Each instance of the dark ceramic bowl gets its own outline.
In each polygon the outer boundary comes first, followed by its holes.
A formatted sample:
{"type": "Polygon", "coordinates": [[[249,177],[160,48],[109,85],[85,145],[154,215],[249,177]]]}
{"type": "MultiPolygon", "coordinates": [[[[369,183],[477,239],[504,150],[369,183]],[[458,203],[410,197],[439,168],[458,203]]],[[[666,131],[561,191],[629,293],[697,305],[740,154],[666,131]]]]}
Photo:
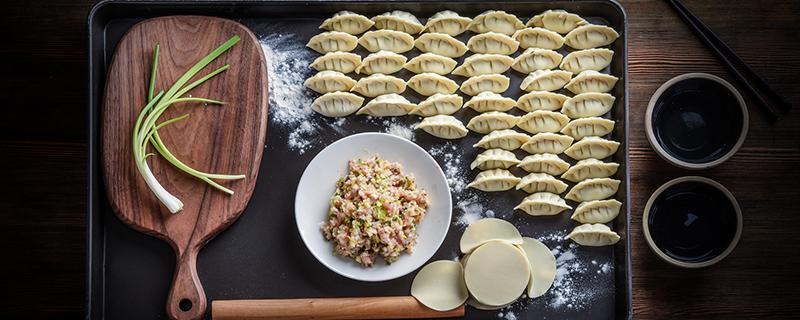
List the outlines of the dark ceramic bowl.
{"type": "Polygon", "coordinates": [[[749,117],[745,103],[739,92],[728,82],[716,76],[703,73],[690,73],[677,76],[663,84],[652,96],[646,112],[646,134],[651,145],[658,155],[676,166],[688,169],[706,169],[720,164],[732,156],[741,146],[747,134],[749,117]]]}
{"type": "Polygon", "coordinates": [[[742,228],[742,217],[740,208],[734,196],[722,185],[710,179],[697,176],[687,176],[671,180],[656,190],[649,199],[645,207],[643,217],[643,228],[646,240],[651,249],[663,260],[676,266],[688,268],[698,268],[712,265],[724,259],[736,246],[740,237],[742,228]]]}

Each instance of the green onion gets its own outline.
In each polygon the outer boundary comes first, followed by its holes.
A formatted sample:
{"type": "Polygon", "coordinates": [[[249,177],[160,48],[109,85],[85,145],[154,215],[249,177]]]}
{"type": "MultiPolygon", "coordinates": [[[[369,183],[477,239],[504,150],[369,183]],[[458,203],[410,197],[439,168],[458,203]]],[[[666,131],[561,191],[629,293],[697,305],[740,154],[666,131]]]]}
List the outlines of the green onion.
{"type": "Polygon", "coordinates": [[[188,114],[158,123],[159,118],[171,105],[181,102],[189,102],[206,104],[223,105],[224,102],[211,99],[195,97],[183,97],[186,93],[229,68],[227,64],[187,85],[189,81],[209,64],[239,41],[240,36],[234,36],[199,61],[184,74],[165,92],[163,90],[154,95],[157,72],[159,48],[158,43],[155,47],[151,77],[148,89],[148,102],[139,115],[134,126],[133,137],[133,151],[136,162],[137,168],[148,186],[155,195],[168,209],[172,213],[176,213],[183,209],[183,203],[163,187],[154,176],[146,160],[153,153],[147,153],[147,145],[152,145],[155,150],[171,164],[178,169],[228,194],[234,193],[211,179],[228,180],[243,179],[246,175],[234,175],[206,173],[190,167],[181,161],[170,152],[159,135],[158,130],[167,125],[186,119],[188,114]]]}

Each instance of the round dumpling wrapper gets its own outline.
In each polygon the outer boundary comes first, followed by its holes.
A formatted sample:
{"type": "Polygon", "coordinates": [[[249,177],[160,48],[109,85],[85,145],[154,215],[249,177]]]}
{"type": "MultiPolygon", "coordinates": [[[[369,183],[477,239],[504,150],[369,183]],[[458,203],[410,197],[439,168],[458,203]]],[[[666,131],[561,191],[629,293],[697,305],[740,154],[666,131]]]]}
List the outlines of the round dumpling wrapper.
{"type": "Polygon", "coordinates": [[[522,295],[530,279],[530,266],[524,252],[513,245],[503,241],[490,241],[480,246],[471,253],[464,271],[465,283],[471,295],[481,304],[489,306],[502,306],[513,302],[522,295]]]}
{"type": "Polygon", "coordinates": [[[484,218],[469,225],[464,232],[460,240],[460,248],[462,253],[469,253],[481,245],[489,241],[496,240],[507,242],[511,244],[523,244],[522,236],[514,225],[504,220],[495,218],[484,218]]]}
{"type": "Polygon", "coordinates": [[[418,301],[429,308],[438,311],[446,311],[454,309],[463,304],[467,299],[469,294],[465,283],[462,265],[458,262],[446,260],[440,260],[431,263],[422,268],[417,274],[412,282],[411,293],[418,301]]]}
{"type": "Polygon", "coordinates": [[[550,249],[538,240],[532,238],[524,237],[523,242],[519,247],[524,251],[530,264],[530,281],[527,288],[527,294],[529,298],[535,298],[543,295],[552,285],[554,281],[556,273],[556,261],[550,249]]]}

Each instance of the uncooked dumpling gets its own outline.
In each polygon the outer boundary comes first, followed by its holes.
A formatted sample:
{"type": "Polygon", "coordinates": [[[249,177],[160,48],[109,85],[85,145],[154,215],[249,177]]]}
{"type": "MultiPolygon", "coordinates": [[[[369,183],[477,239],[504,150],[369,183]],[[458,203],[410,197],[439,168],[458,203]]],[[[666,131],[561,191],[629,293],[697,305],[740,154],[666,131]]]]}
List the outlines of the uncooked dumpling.
{"type": "Polygon", "coordinates": [[[465,281],[470,294],[478,301],[489,306],[501,306],[514,301],[522,295],[530,279],[530,265],[524,251],[506,242],[500,241],[491,241],[477,248],[470,256],[465,268],[465,281]]]}
{"type": "Polygon", "coordinates": [[[497,240],[506,242],[512,244],[521,244],[523,241],[518,229],[512,224],[504,220],[495,218],[485,218],[470,224],[463,233],[460,239],[460,249],[462,253],[467,254],[471,252],[476,248],[489,241],[497,240]]]}
{"type": "Polygon", "coordinates": [[[361,63],[361,57],[357,54],[346,52],[329,52],[324,55],[317,58],[312,62],[311,67],[319,71],[326,71],[324,70],[337,71],[343,73],[349,73],[354,71],[361,63]]]}
{"type": "Polygon", "coordinates": [[[600,25],[585,25],[574,29],[565,36],[565,44],[575,49],[585,49],[601,47],[613,43],[620,35],[613,29],[609,27],[600,25]]]}
{"type": "Polygon", "coordinates": [[[316,35],[310,39],[306,46],[319,53],[324,54],[329,52],[344,51],[344,52],[351,51],[358,45],[358,38],[347,33],[336,31],[328,31],[316,35]]]}
{"type": "Polygon", "coordinates": [[[363,105],[364,98],[348,92],[333,92],[327,93],[315,99],[311,106],[314,111],[328,117],[341,117],[349,115],[357,111],[363,105]]]}
{"type": "Polygon", "coordinates": [[[524,78],[519,88],[526,91],[553,91],[561,89],[568,83],[569,83],[572,76],[571,72],[560,70],[536,70],[524,78]]]}
{"type": "Polygon", "coordinates": [[[592,137],[587,137],[575,143],[564,151],[567,155],[576,160],[582,160],[590,158],[599,159],[603,159],[615,154],[620,144],[619,142],[608,140],[598,137],[590,136],[592,137]]]}
{"type": "Polygon", "coordinates": [[[415,40],[415,47],[423,52],[433,53],[452,58],[462,57],[468,49],[465,44],[449,35],[441,33],[425,33],[415,40]]]}
{"type": "Polygon", "coordinates": [[[562,193],[567,189],[567,184],[548,174],[544,173],[530,173],[521,179],[517,185],[515,190],[523,190],[529,193],[544,192],[548,192],[558,194],[562,193]]]}
{"type": "Polygon", "coordinates": [[[520,148],[532,154],[544,153],[559,154],[565,151],[571,145],[574,140],[572,137],[548,132],[543,132],[534,135],[524,144],[520,148]]]}
{"type": "Polygon", "coordinates": [[[470,99],[464,106],[466,108],[470,108],[478,112],[501,111],[507,111],[511,109],[516,105],[516,101],[510,98],[502,96],[499,94],[487,91],[486,92],[482,92],[470,99]]]}
{"type": "Polygon", "coordinates": [[[406,88],[406,83],[402,79],[390,75],[376,74],[378,73],[362,78],[355,84],[350,91],[357,92],[367,97],[378,97],[376,96],[392,93],[402,93],[406,88]]]}
{"type": "Polygon", "coordinates": [[[463,104],[463,98],[456,94],[445,94],[437,93],[419,103],[417,107],[410,112],[410,114],[419,115],[425,117],[437,115],[450,115],[460,110],[463,104]]]}
{"type": "Polygon", "coordinates": [[[527,156],[521,160],[517,166],[528,172],[532,172],[544,173],[555,176],[563,173],[569,169],[571,165],[554,154],[546,153],[541,154],[535,154],[527,156]]]}
{"type": "Polygon", "coordinates": [[[537,48],[529,48],[513,60],[512,68],[521,73],[528,74],[538,70],[549,70],[558,67],[563,57],[561,54],[553,50],[537,48]]]}
{"type": "Polygon", "coordinates": [[[410,35],[403,32],[392,30],[383,29],[383,30],[370,31],[363,34],[357,41],[361,46],[371,52],[377,52],[383,50],[390,51],[396,53],[403,53],[411,50],[414,45],[414,38],[410,35]]]}
{"type": "Polygon", "coordinates": [[[505,55],[491,54],[474,54],[473,56],[467,57],[461,65],[453,71],[453,74],[468,77],[485,74],[498,74],[503,73],[509,69],[514,61],[514,59],[505,55]]]}
{"type": "Polygon", "coordinates": [[[402,69],[407,60],[405,56],[388,51],[379,51],[379,52],[368,55],[356,69],[356,73],[369,75],[377,73],[386,74],[394,73],[402,69]]]}
{"type": "Polygon", "coordinates": [[[577,182],[591,178],[605,178],[613,175],[618,171],[619,164],[611,162],[605,162],[595,159],[590,159],[579,160],[575,165],[567,170],[561,177],[562,178],[572,182],[577,182]]]}
{"type": "Polygon", "coordinates": [[[527,26],[531,26],[542,27],[562,34],[566,34],[578,27],[589,24],[586,20],[576,14],[570,13],[563,10],[547,10],[541,14],[534,16],[528,21],[527,26]]]}
{"type": "Polygon", "coordinates": [[[476,53],[489,54],[497,54],[510,55],[517,51],[519,47],[519,42],[504,34],[493,32],[488,32],[471,37],[467,43],[469,50],[476,53]]]}
{"type": "Polygon", "coordinates": [[[563,87],[576,94],[580,94],[590,92],[596,92],[603,93],[611,91],[619,79],[617,77],[591,70],[587,70],[580,73],[563,87]]]}
{"type": "Polygon", "coordinates": [[[514,15],[501,11],[489,10],[475,17],[469,26],[469,30],[478,33],[495,32],[507,35],[512,35],[516,30],[524,28],[524,24],[514,15]]]}
{"type": "Polygon", "coordinates": [[[614,199],[610,199],[606,200],[596,200],[580,203],[570,218],[574,220],[583,223],[607,223],[615,219],[619,214],[622,203],[614,199]]]}
{"type": "Polygon", "coordinates": [[[422,268],[417,274],[414,279],[411,286],[411,295],[415,297],[418,301],[429,308],[439,311],[446,311],[454,309],[462,305],[467,299],[469,295],[464,279],[463,269],[461,264],[455,261],[443,260],[439,260],[431,263],[422,268]]]}
{"type": "Polygon", "coordinates": [[[520,128],[530,133],[534,134],[544,132],[559,132],[569,121],[568,117],[558,112],[543,110],[536,110],[521,117],[517,125],[520,128]]]}
{"type": "Polygon", "coordinates": [[[468,188],[472,188],[487,192],[493,192],[509,190],[519,183],[521,179],[511,174],[508,170],[500,169],[490,169],[492,170],[481,171],[471,183],[467,185],[468,188]]]}
{"type": "Polygon", "coordinates": [[[576,184],[568,193],[565,198],[573,201],[580,202],[595,200],[601,200],[606,199],[616,194],[621,181],[619,180],[608,178],[595,178],[584,180],[576,184]]]}
{"type": "Polygon", "coordinates": [[[452,116],[446,115],[438,115],[434,116],[428,117],[414,127],[414,129],[421,129],[434,136],[444,139],[457,139],[462,138],[467,135],[468,130],[460,120],[452,116]]]}
{"type": "Polygon", "coordinates": [[[503,130],[493,131],[479,140],[473,147],[477,147],[487,149],[491,149],[498,148],[506,150],[514,150],[519,148],[528,141],[531,137],[525,134],[509,129],[503,130]]]}
{"type": "Polygon", "coordinates": [[[561,69],[575,73],[579,73],[588,70],[600,71],[606,67],[611,63],[614,51],[603,48],[594,48],[571,52],[565,57],[563,59],[560,65],[561,69]]]}
{"type": "Polygon", "coordinates": [[[406,115],[417,106],[400,95],[391,93],[378,96],[369,102],[356,113],[362,115],[368,115],[377,117],[398,116],[406,115]]]}
{"type": "Polygon", "coordinates": [[[466,31],[472,20],[471,18],[459,16],[458,13],[449,10],[446,10],[438,12],[429,18],[423,30],[425,32],[444,33],[455,37],[466,31]]]}
{"type": "Polygon", "coordinates": [[[424,26],[420,22],[413,14],[405,11],[395,10],[396,11],[386,12],[371,19],[377,29],[387,29],[394,30],[411,34],[417,34],[421,32],[424,26]]]}
{"type": "Polygon", "coordinates": [[[528,48],[538,48],[555,50],[562,47],[564,43],[564,38],[556,32],[538,27],[533,28],[527,28],[516,31],[513,36],[514,39],[519,42],[521,48],[527,49],[528,48]]]}
{"type": "Polygon", "coordinates": [[[487,170],[492,169],[507,169],[514,165],[518,164],[520,162],[512,152],[500,149],[488,149],[478,155],[475,160],[471,163],[470,168],[473,169],[487,170]]]}
{"type": "Polygon", "coordinates": [[[321,71],[313,76],[305,80],[304,85],[310,89],[318,93],[323,93],[321,94],[337,91],[348,91],[356,85],[356,81],[352,79],[340,72],[334,71],[321,71]]]}
{"type": "Polygon", "coordinates": [[[517,210],[521,210],[532,216],[544,216],[555,215],[565,210],[573,209],[558,195],[548,192],[536,192],[524,198],[522,202],[513,209],[517,210]]]}
{"type": "Polygon", "coordinates": [[[555,111],[562,108],[564,102],[570,98],[562,94],[546,91],[532,91],[520,97],[517,101],[517,107],[523,111],[530,112],[537,110],[542,110],[555,111]]]}
{"type": "Polygon", "coordinates": [[[422,73],[414,76],[409,79],[407,84],[411,89],[424,96],[430,96],[437,93],[448,94],[454,93],[458,88],[458,84],[454,81],[441,75],[433,73],[422,73]]]}
{"type": "Polygon", "coordinates": [[[411,59],[405,64],[404,68],[414,73],[435,73],[441,75],[449,74],[457,66],[457,62],[451,58],[431,53],[424,53],[411,59]]]}
{"type": "Polygon", "coordinates": [[[578,140],[588,136],[604,136],[612,132],[615,122],[612,120],[596,117],[590,117],[588,118],[581,118],[570,121],[567,125],[562,128],[561,133],[571,136],[575,139],[578,140]]]}
{"type": "Polygon", "coordinates": [[[570,118],[599,117],[605,114],[611,110],[615,101],[615,97],[606,93],[597,93],[591,92],[578,94],[564,101],[562,112],[570,118]]]}
{"type": "Polygon", "coordinates": [[[510,81],[509,77],[499,74],[484,74],[472,77],[463,82],[460,88],[462,92],[468,95],[474,96],[482,92],[489,91],[489,92],[500,93],[504,92],[509,88],[510,81]]]}
{"type": "Polygon", "coordinates": [[[332,17],[327,19],[320,25],[320,29],[343,32],[354,35],[363,33],[364,32],[374,25],[374,22],[362,15],[347,11],[340,11],[332,17]]]}
{"type": "Polygon", "coordinates": [[[620,236],[615,232],[611,230],[608,226],[601,224],[584,224],[576,227],[566,238],[572,240],[581,245],[588,246],[601,246],[612,245],[616,243],[620,240],[620,236]]]}
{"type": "Polygon", "coordinates": [[[549,248],[536,239],[525,237],[523,240],[523,244],[519,246],[525,253],[530,264],[531,273],[529,283],[527,289],[527,294],[528,298],[535,298],[544,295],[552,285],[555,279],[556,273],[556,260],[549,248]]]}
{"type": "Polygon", "coordinates": [[[472,118],[467,124],[467,128],[475,132],[485,134],[497,130],[509,129],[515,126],[519,120],[518,117],[502,112],[493,111],[480,114],[472,118]]]}

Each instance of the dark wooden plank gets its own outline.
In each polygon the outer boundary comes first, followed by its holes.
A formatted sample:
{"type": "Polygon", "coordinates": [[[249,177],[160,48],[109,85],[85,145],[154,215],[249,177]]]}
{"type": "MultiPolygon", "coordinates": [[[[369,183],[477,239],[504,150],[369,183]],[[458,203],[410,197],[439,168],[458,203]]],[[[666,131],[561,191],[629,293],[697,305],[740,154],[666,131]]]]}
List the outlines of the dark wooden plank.
{"type": "Polygon", "coordinates": [[[196,16],[171,16],[145,20],[133,26],[120,41],[108,71],[101,122],[102,165],[105,184],[111,206],[122,221],[135,229],[165,240],[175,251],[178,261],[167,305],[167,314],[174,319],[199,319],[205,313],[207,300],[196,270],[197,253],[211,238],[234,222],[245,208],[255,187],[265,143],[267,126],[266,60],[254,34],[241,24],[227,19],[196,16]],[[169,91],[173,83],[198,61],[234,35],[238,35],[241,40],[192,79],[198,79],[227,64],[229,69],[192,90],[186,95],[225,101],[224,106],[200,106],[196,104],[177,104],[164,112],[161,122],[188,113],[191,118],[160,129],[159,133],[174,155],[190,166],[204,172],[246,175],[245,179],[219,182],[235,192],[229,195],[176,169],[166,161],[149,161],[152,172],[165,189],[183,202],[182,210],[173,214],[157,200],[142,178],[132,157],[131,132],[142,108],[147,104],[148,77],[156,42],[160,45],[155,91],[169,91]],[[185,299],[191,302],[188,308],[178,307],[185,299]]]}
{"type": "MultiPolygon", "coordinates": [[[[797,111],[771,127],[757,109],[752,107],[750,133],[742,151],[717,169],[692,173],[671,167],[651,151],[643,132],[644,110],[651,94],[667,79],[684,72],[704,71],[731,79],[665,4],[657,0],[622,0],[629,17],[631,140],[634,314],[636,318],[789,318],[798,316],[800,303],[792,286],[800,281],[794,267],[800,263],[795,238],[800,222],[800,213],[794,203],[800,186],[797,164],[800,159],[800,118],[797,111]],[[641,231],[641,211],[649,194],[665,181],[688,173],[711,177],[726,185],[738,198],[745,214],[745,227],[741,242],[730,257],[718,265],[704,270],[681,270],[662,263],[646,246],[641,231]]],[[[6,103],[6,115],[0,119],[0,165],[9,171],[0,189],[0,248],[11,263],[0,264],[1,309],[7,317],[78,318],[83,313],[85,182],[85,114],[86,14],[94,1],[58,0],[42,2],[16,0],[4,2],[0,24],[0,34],[6,42],[0,49],[0,55],[9,63],[0,84],[6,103]]],[[[800,1],[754,1],[686,0],[686,4],[777,90],[795,104],[800,100],[800,79],[796,77],[800,64],[797,24],[800,1]]]]}

